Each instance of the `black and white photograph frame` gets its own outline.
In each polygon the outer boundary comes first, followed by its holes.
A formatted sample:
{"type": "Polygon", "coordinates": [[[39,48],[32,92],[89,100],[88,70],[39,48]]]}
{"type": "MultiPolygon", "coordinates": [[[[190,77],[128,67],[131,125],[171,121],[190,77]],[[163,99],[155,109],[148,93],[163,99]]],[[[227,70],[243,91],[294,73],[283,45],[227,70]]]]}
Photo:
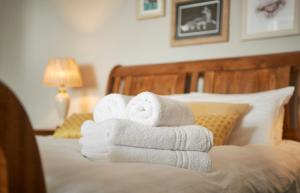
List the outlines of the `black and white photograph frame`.
{"type": "Polygon", "coordinates": [[[243,0],[242,5],[242,32],[241,34],[242,40],[249,40],[267,38],[272,38],[281,36],[296,35],[300,34],[300,12],[299,14],[300,6],[300,0],[243,0]]]}
{"type": "Polygon", "coordinates": [[[172,31],[171,46],[179,46],[195,44],[210,43],[221,42],[228,41],[229,9],[229,0],[173,0],[172,5],[172,25],[171,27],[172,31]]]}
{"type": "Polygon", "coordinates": [[[165,15],[165,0],[136,0],[137,12],[137,18],[140,19],[149,19],[159,17],[161,17],[165,15]]]}

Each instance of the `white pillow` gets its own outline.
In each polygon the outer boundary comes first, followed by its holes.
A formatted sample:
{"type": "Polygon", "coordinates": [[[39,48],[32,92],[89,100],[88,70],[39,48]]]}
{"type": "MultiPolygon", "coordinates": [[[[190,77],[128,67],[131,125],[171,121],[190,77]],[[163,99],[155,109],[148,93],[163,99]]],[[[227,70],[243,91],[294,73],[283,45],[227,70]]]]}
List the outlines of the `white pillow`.
{"type": "Polygon", "coordinates": [[[200,101],[211,102],[245,103],[250,104],[252,108],[244,117],[238,127],[234,129],[227,144],[236,145],[259,144],[270,145],[274,145],[279,143],[282,139],[282,134],[284,118],[284,107],[289,101],[294,91],[294,87],[287,87],[285,88],[263,92],[247,94],[220,94],[198,93],[194,93],[178,95],[174,95],[168,96],[176,100],[194,102],[200,101]]]}

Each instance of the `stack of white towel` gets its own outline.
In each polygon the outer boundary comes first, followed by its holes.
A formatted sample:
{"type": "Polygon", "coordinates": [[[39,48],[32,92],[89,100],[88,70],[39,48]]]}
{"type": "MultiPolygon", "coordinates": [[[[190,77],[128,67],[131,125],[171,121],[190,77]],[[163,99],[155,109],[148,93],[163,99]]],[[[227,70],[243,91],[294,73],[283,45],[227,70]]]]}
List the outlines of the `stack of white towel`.
{"type": "Polygon", "coordinates": [[[205,128],[200,126],[193,125],[194,119],[191,110],[183,103],[179,102],[148,92],[144,92],[132,98],[118,94],[110,94],[103,98],[96,106],[94,110],[94,121],[87,121],[82,125],[81,130],[82,137],[79,141],[82,146],[81,153],[89,159],[107,159],[116,162],[141,162],[159,164],[163,164],[200,171],[207,171],[211,170],[212,164],[207,152],[211,149],[213,140],[212,133],[205,128]]]}

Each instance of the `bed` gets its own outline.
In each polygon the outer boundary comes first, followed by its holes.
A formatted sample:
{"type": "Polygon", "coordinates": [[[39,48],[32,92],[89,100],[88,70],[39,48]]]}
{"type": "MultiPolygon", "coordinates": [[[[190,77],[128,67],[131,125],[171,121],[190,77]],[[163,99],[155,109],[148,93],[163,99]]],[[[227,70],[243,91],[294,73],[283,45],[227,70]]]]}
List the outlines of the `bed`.
{"type": "Polygon", "coordinates": [[[173,192],[196,193],[205,192],[210,193],[225,192],[300,192],[300,146],[299,142],[300,114],[299,98],[300,78],[300,52],[244,57],[207,60],[151,65],[117,66],[111,72],[108,80],[107,93],[113,92],[134,95],[142,91],[148,90],[162,95],[180,93],[198,92],[202,79],[204,83],[203,90],[210,93],[246,93],[276,89],[291,85],[296,87],[295,93],[291,101],[286,107],[283,142],[276,146],[248,145],[243,147],[233,146],[216,146],[210,152],[214,165],[213,171],[208,173],[201,173],[189,170],[160,165],[136,163],[113,163],[105,161],[97,161],[91,162],[80,155],[80,147],[76,140],[64,139],[55,139],[51,137],[35,137],[28,117],[22,106],[16,97],[8,88],[1,84],[0,89],[0,181],[0,192],[40,192],[72,192],[118,192],[127,193],[173,192]]]}

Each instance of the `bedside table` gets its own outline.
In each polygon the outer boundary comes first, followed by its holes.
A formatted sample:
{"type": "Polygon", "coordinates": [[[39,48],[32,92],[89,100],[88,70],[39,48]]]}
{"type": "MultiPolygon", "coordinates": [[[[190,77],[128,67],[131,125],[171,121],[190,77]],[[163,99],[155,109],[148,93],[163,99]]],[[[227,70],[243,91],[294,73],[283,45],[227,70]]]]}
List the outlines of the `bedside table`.
{"type": "Polygon", "coordinates": [[[35,135],[45,136],[49,135],[53,135],[55,131],[54,127],[53,129],[35,129],[34,132],[35,135]]]}

